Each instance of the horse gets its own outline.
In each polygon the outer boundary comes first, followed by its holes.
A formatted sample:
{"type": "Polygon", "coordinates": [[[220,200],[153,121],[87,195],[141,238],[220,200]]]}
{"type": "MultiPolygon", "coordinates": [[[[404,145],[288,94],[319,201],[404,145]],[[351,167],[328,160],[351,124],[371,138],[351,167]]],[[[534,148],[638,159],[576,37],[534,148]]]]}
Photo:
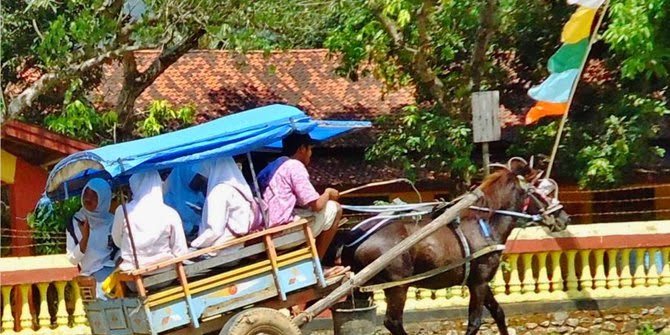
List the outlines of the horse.
{"type": "MultiPolygon", "coordinates": [[[[545,194],[540,193],[527,181],[537,177],[541,172],[534,170],[521,160],[508,165],[484,179],[479,188],[484,196],[474,205],[480,208],[466,210],[461,213],[459,226],[468,248],[472,253],[494,245],[504,245],[511,232],[517,225],[517,217],[511,216],[511,212],[530,214],[544,213],[542,223],[554,230],[564,230],[570,219],[561,206],[551,206],[555,210],[547,210],[550,202],[545,194]]],[[[508,334],[503,310],[495,298],[489,284],[499,267],[502,251],[498,249],[445,272],[411,283],[414,287],[430,289],[441,289],[464,284],[469,288],[470,296],[467,335],[476,334],[481,326],[483,305],[489,310],[502,335],[508,334]]],[[[368,283],[387,283],[401,280],[461,261],[466,254],[462,239],[454,227],[444,226],[392,261],[388,266],[368,283]]],[[[427,219],[417,223],[400,220],[388,224],[357,245],[343,248],[340,262],[358,272],[405,238],[426,224],[427,219]]],[[[384,289],[387,305],[384,326],[394,335],[407,335],[403,325],[403,312],[409,283],[384,289]]]]}

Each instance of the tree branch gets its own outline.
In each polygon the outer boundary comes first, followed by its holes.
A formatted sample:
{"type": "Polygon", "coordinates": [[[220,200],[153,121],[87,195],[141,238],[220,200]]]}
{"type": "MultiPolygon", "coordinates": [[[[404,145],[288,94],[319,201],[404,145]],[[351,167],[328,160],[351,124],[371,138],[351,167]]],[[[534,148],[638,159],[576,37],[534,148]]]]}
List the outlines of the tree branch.
{"type": "Polygon", "coordinates": [[[417,27],[420,45],[415,59],[417,75],[421,85],[424,85],[429,92],[431,96],[442,108],[446,110],[444,85],[434,72],[429,61],[430,54],[432,53],[431,42],[428,33],[428,20],[434,9],[434,3],[432,0],[425,1],[417,13],[417,27]]]}
{"type": "Polygon", "coordinates": [[[398,49],[404,49],[405,45],[404,39],[402,35],[399,31],[395,23],[385,15],[382,13],[381,9],[378,8],[373,10],[378,18],[382,24],[382,26],[386,33],[392,38],[394,46],[398,49]]]}
{"type": "Polygon", "coordinates": [[[411,65],[407,69],[421,91],[428,92],[430,100],[433,100],[442,107],[446,109],[446,94],[443,83],[433,70],[430,64],[429,60],[432,49],[430,39],[428,34],[429,28],[428,24],[430,15],[433,13],[435,4],[433,0],[426,0],[417,12],[417,28],[419,36],[419,46],[417,50],[412,49],[406,45],[404,37],[393,20],[384,15],[380,6],[372,7],[373,11],[381,23],[384,30],[391,38],[395,49],[402,53],[404,57],[408,59],[411,65]]]}
{"type": "MultiPolygon", "coordinates": [[[[43,74],[39,79],[32,84],[12,100],[7,108],[7,117],[11,118],[21,113],[32,106],[33,102],[41,95],[48,90],[58,84],[81,73],[91,69],[101,64],[110,59],[118,57],[123,53],[130,52],[140,49],[142,47],[134,45],[132,46],[125,46],[115,50],[109,51],[75,65],[70,66],[61,71],[52,72],[43,74]]],[[[0,123],[4,122],[5,116],[3,113],[0,117],[0,123]]]]}

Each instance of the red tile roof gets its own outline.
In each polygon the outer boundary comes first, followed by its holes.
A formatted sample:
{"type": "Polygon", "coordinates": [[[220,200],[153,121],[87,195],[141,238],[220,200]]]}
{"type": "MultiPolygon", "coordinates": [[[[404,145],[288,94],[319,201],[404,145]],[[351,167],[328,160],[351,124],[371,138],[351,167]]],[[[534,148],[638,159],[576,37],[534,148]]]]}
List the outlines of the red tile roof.
{"type": "MultiPolygon", "coordinates": [[[[253,52],[243,55],[231,52],[207,50],[189,52],[164,72],[137,100],[136,108],[142,109],[152,100],[161,99],[166,100],[176,106],[192,103],[196,106],[201,121],[273,103],[284,103],[297,106],[312,116],[321,119],[372,119],[380,115],[388,113],[393,109],[414,102],[412,92],[407,89],[382,95],[380,82],[369,76],[353,82],[334,74],[339,61],[323,49],[313,49],[271,53],[253,52]]],[[[107,77],[100,90],[106,103],[114,103],[122,84],[121,67],[108,65],[105,70],[107,77]]],[[[159,51],[139,51],[136,55],[140,69],[146,68],[159,51]]]]}

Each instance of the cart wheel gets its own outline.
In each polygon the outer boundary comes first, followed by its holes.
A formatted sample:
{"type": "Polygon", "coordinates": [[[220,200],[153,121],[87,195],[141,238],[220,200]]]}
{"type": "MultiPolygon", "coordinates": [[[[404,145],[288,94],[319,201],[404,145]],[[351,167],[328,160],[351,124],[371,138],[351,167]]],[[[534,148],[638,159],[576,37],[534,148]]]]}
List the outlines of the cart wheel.
{"type": "Polygon", "coordinates": [[[280,312],[274,309],[257,307],[248,309],[238,313],[226,322],[219,335],[254,335],[258,334],[277,335],[302,335],[301,331],[293,322],[280,312]]]}

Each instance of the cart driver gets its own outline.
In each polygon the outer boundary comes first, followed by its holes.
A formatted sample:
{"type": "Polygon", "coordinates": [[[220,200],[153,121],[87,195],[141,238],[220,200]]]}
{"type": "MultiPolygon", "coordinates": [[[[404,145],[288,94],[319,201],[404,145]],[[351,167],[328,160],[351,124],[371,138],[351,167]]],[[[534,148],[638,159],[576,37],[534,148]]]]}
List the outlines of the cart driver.
{"type": "MultiPolygon", "coordinates": [[[[269,226],[276,226],[286,224],[294,221],[295,217],[313,218],[311,227],[316,238],[316,244],[319,257],[323,259],[329,246],[337,231],[342,212],[341,206],[337,201],[340,193],[335,189],[327,187],[321,195],[316,191],[309,179],[309,175],[306,167],[310,162],[314,142],[308,134],[293,133],[282,140],[282,156],[272,162],[259,173],[258,179],[267,207],[269,226]]],[[[347,270],[340,266],[330,268],[326,272],[327,276],[336,275],[347,270]]],[[[323,264],[328,266],[333,264],[323,264]]]]}

